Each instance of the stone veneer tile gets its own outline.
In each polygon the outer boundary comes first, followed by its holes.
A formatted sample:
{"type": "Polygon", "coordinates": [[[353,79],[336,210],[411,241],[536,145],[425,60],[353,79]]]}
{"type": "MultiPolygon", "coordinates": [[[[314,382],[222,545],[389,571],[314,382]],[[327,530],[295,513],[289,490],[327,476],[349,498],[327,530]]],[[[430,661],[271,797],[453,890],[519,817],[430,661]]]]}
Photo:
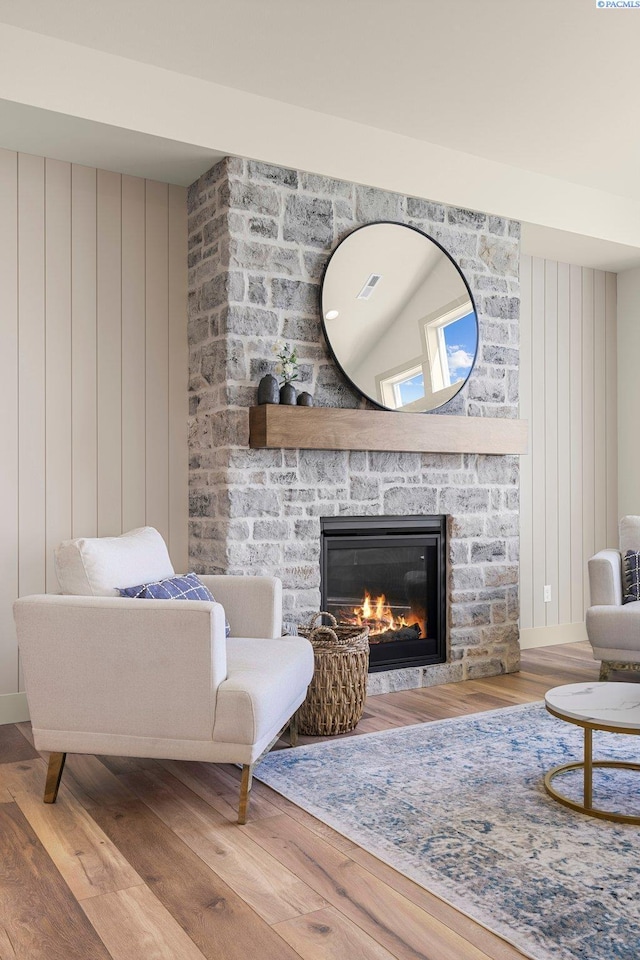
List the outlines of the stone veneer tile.
{"type": "Polygon", "coordinates": [[[518,669],[518,460],[514,457],[363,452],[252,450],[247,447],[247,409],[255,400],[258,378],[275,368],[275,347],[285,339],[296,346],[301,365],[300,386],[314,394],[317,404],[344,407],[368,407],[332,362],[321,331],[319,299],[322,272],[334,245],[354,228],[380,218],[408,223],[432,235],[458,260],[476,300],[481,340],[478,362],[466,386],[439,414],[509,417],[518,416],[519,223],[498,217],[258,162],[226,158],[189,188],[189,269],[191,562],[197,571],[281,575],[284,585],[286,618],[304,621],[319,605],[319,516],[446,513],[449,517],[449,612],[448,663],[370,674],[371,694],[491,675],[518,669]]]}
{"type": "Polygon", "coordinates": [[[397,691],[412,689],[423,686],[423,667],[411,667],[388,671],[383,671],[369,674],[367,686],[367,695],[373,695],[382,694],[397,691]]]}

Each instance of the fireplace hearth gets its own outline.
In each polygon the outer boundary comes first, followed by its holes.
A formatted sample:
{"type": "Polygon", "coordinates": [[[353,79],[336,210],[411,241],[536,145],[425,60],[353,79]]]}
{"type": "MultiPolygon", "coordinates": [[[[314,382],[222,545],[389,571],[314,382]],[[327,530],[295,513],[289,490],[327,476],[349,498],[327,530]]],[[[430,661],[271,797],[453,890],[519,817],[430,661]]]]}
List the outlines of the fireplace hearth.
{"type": "Polygon", "coordinates": [[[446,517],[437,516],[362,517],[321,517],[321,585],[322,609],[332,613],[340,623],[369,626],[370,639],[370,672],[446,662],[446,517]]]}

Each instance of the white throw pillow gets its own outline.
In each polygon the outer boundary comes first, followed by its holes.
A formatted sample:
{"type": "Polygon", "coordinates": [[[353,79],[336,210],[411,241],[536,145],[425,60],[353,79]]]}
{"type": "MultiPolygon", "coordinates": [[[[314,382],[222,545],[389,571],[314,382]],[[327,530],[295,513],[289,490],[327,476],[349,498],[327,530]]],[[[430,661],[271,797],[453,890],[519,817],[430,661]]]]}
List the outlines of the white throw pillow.
{"type": "Polygon", "coordinates": [[[118,588],[173,577],[175,573],[164,540],[158,531],[151,527],[141,527],[117,537],[83,538],[64,541],[55,551],[55,568],[62,593],[66,595],[97,596],[119,596],[118,588]]]}
{"type": "Polygon", "coordinates": [[[624,558],[628,551],[640,552],[640,516],[629,515],[622,518],[619,524],[620,552],[624,558]]]}

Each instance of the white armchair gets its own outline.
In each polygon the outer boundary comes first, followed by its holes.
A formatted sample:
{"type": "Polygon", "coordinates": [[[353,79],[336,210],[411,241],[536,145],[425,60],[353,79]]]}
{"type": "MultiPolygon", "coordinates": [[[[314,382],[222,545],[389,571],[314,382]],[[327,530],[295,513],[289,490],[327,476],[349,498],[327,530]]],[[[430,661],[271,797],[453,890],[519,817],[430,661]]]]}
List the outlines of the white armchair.
{"type": "Polygon", "coordinates": [[[634,601],[623,604],[623,585],[622,566],[623,558],[628,550],[640,550],[640,517],[626,516],[620,522],[620,550],[608,549],[601,551],[589,560],[588,564],[591,600],[591,605],[586,614],[586,624],[588,637],[593,649],[594,658],[601,661],[600,680],[606,680],[612,670],[630,669],[640,671],[640,601],[634,601]]]}
{"type": "Polygon", "coordinates": [[[202,580],[217,601],[143,600],[111,596],[39,595],[17,600],[14,610],[36,748],[51,752],[44,802],[55,802],[67,752],[238,763],[243,766],[238,822],[245,823],[254,764],[271,747],[303,701],[313,673],[313,653],[308,641],[300,637],[281,637],[282,609],[280,580],[266,577],[202,576],[202,580]],[[225,639],[225,614],[234,635],[225,639]]]}

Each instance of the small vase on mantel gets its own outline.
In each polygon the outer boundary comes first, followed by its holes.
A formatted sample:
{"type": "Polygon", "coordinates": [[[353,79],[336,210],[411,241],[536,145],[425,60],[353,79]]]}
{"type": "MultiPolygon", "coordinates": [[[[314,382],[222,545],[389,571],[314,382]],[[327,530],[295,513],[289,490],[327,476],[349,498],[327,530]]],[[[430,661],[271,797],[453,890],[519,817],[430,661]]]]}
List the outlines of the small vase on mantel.
{"type": "Polygon", "coordinates": [[[297,398],[297,404],[300,406],[313,406],[313,397],[309,393],[305,391],[300,393],[297,398]]]}
{"type": "Polygon", "coordinates": [[[280,401],[280,396],[279,385],[276,377],[270,374],[266,374],[260,381],[258,388],[258,395],[257,400],[259,405],[270,404],[278,404],[280,401]]]}
{"type": "Polygon", "coordinates": [[[280,403],[284,405],[297,405],[297,392],[292,382],[285,382],[280,389],[280,403]]]}

